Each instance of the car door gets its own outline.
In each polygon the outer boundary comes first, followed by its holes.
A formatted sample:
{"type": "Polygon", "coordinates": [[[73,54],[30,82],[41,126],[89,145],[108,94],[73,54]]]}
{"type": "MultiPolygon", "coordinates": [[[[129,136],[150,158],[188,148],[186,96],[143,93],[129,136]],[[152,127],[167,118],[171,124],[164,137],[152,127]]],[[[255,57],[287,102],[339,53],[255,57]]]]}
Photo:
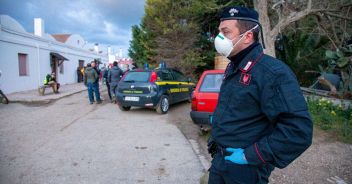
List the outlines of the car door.
{"type": "Polygon", "coordinates": [[[169,99],[170,103],[174,103],[177,102],[177,96],[175,92],[176,92],[177,86],[174,80],[174,78],[170,71],[168,70],[162,70],[158,72],[158,77],[160,74],[160,78],[161,80],[162,81],[158,82],[159,86],[163,88],[168,93],[169,97],[169,99]]]}
{"type": "Polygon", "coordinates": [[[177,101],[182,101],[187,100],[190,96],[190,90],[186,77],[180,72],[176,70],[172,70],[172,73],[174,77],[177,84],[177,101]]]}

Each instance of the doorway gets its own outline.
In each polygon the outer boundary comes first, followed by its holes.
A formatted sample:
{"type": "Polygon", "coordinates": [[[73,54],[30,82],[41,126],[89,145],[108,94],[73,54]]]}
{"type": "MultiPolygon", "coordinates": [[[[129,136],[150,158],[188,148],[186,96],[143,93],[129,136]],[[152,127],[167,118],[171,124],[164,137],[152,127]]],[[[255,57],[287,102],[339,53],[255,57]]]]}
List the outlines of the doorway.
{"type": "Polygon", "coordinates": [[[58,63],[58,59],[53,55],[51,55],[50,65],[51,67],[51,73],[55,73],[55,77],[56,81],[58,79],[57,76],[58,63]]]}
{"type": "Polygon", "coordinates": [[[77,81],[78,83],[83,82],[83,78],[84,66],[84,62],[86,61],[82,60],[80,60],[78,61],[77,74],[77,81]]]}

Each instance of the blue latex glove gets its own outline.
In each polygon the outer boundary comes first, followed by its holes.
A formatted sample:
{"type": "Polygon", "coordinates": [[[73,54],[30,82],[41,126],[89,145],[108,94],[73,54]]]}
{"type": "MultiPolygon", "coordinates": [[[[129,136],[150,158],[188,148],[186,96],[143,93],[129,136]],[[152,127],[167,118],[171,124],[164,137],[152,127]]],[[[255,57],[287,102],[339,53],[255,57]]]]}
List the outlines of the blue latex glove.
{"type": "Polygon", "coordinates": [[[232,162],[238,164],[248,164],[248,163],[246,159],[244,154],[244,150],[241,148],[226,148],[226,151],[232,153],[230,156],[225,156],[224,159],[232,162]]]}
{"type": "Polygon", "coordinates": [[[209,118],[210,124],[213,124],[213,115],[210,115],[209,118]]]}

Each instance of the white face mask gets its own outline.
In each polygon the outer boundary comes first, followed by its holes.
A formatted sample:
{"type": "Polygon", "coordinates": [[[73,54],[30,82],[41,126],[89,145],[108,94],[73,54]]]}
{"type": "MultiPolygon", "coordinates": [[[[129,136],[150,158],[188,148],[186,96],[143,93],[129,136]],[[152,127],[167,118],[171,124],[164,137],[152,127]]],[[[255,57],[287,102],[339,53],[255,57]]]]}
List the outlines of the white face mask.
{"type": "Polygon", "coordinates": [[[231,53],[232,51],[236,46],[242,39],[244,34],[245,34],[250,31],[255,29],[259,26],[257,24],[256,26],[247,31],[246,32],[231,40],[227,38],[220,32],[216,37],[214,42],[215,46],[216,49],[218,53],[226,57],[228,57],[231,53]],[[234,44],[232,44],[233,40],[234,40],[239,37],[241,38],[234,44]]]}

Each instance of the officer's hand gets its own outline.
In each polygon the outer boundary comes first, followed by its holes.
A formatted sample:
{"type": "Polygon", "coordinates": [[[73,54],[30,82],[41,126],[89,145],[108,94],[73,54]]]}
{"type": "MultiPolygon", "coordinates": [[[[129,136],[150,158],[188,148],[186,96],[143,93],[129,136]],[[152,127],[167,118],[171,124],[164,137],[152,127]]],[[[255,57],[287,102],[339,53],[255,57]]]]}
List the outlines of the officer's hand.
{"type": "Polygon", "coordinates": [[[226,151],[232,153],[230,156],[225,156],[225,160],[228,160],[234,163],[239,164],[248,164],[248,163],[246,159],[244,154],[244,150],[241,148],[226,148],[226,151]]]}
{"type": "Polygon", "coordinates": [[[213,124],[213,115],[211,115],[210,114],[209,119],[210,124],[213,124]]]}

